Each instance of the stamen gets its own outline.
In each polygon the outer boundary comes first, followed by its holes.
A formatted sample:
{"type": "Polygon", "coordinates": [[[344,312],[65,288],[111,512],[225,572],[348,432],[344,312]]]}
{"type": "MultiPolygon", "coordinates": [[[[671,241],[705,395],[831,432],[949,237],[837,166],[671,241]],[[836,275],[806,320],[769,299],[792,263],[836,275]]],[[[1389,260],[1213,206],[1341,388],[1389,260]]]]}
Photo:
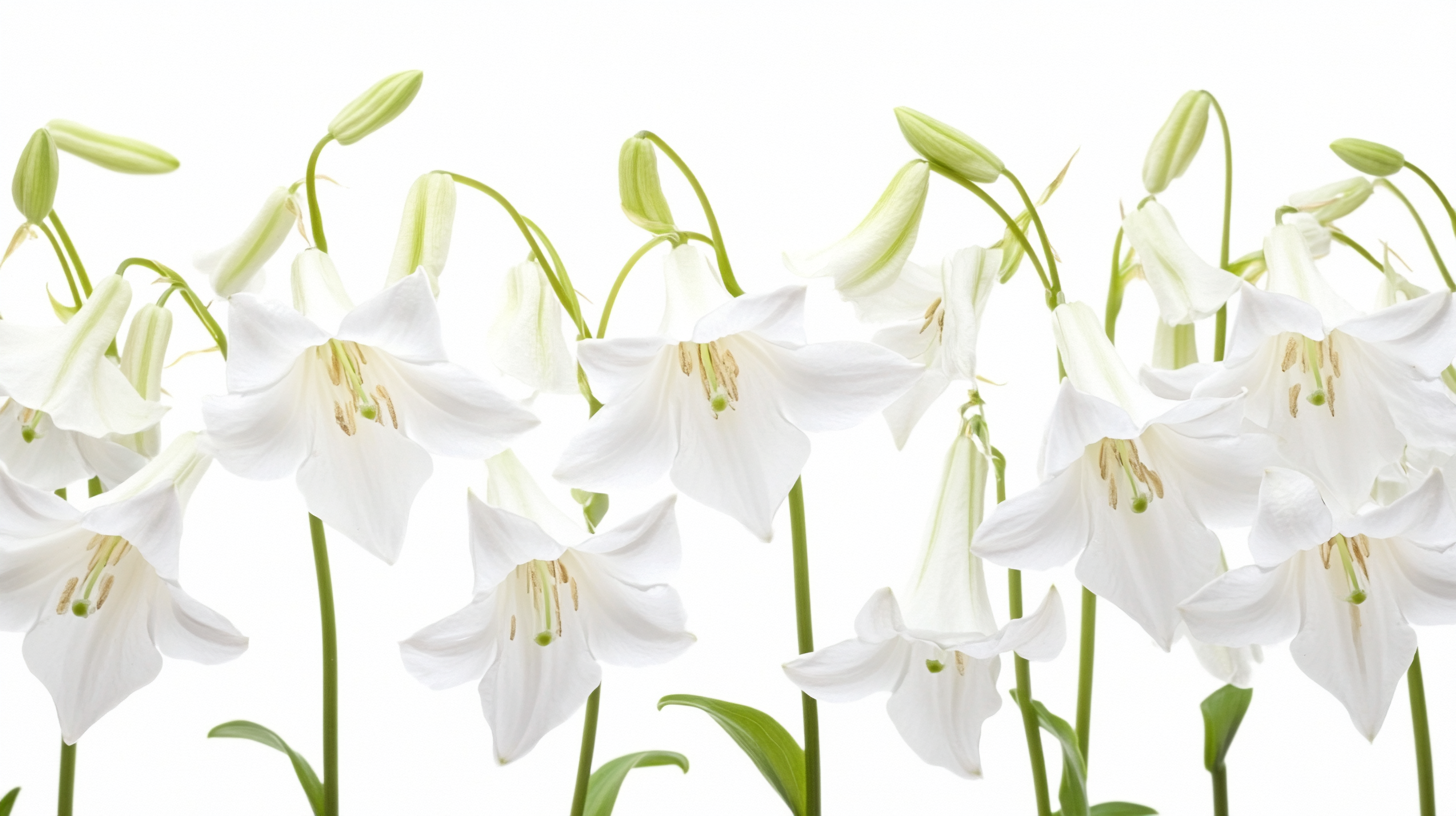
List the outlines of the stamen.
{"type": "Polygon", "coordinates": [[[956,651],[955,654],[955,663],[959,675],[964,676],[966,668],[965,657],[963,653],[956,651]]]}
{"type": "Polygon", "coordinates": [[[1326,383],[1327,399],[1327,403],[1331,417],[1335,416],[1335,382],[1333,377],[1326,383]]]}
{"type": "Polygon", "coordinates": [[[1281,366],[1281,372],[1287,372],[1291,367],[1296,359],[1298,351],[1298,343],[1294,338],[1290,338],[1287,344],[1281,366]]]}
{"type": "Polygon", "coordinates": [[[699,343],[698,347],[699,357],[702,367],[704,389],[715,417],[730,406],[730,400],[727,391],[720,383],[718,373],[723,368],[721,360],[718,356],[716,343],[699,343]]]}
{"type": "Polygon", "coordinates": [[[516,616],[512,614],[510,621],[509,640],[513,641],[516,633],[516,616]]]}
{"type": "Polygon", "coordinates": [[[1164,496],[1163,484],[1159,475],[1154,471],[1150,469],[1145,469],[1145,482],[1149,482],[1155,491],[1157,498],[1162,499],[1164,496]]]}
{"type": "Polygon", "coordinates": [[[355,433],[351,416],[346,414],[341,404],[336,401],[334,404],[334,414],[336,422],[341,429],[346,435],[351,436],[355,433]]]}
{"type": "MultiPolygon", "coordinates": [[[[1351,554],[1347,539],[1344,535],[1338,534],[1332,538],[1334,548],[1339,554],[1342,569],[1351,592],[1344,600],[1356,605],[1363,603],[1368,598],[1368,592],[1361,584],[1354,567],[1354,559],[1351,554]]],[[[1363,559],[1365,555],[1362,551],[1360,556],[1362,569],[1364,568],[1363,559]]],[[[1360,551],[1358,543],[1356,550],[1360,551]]],[[[1368,573],[1365,578],[1368,582],[1368,573]]]]}
{"type": "Polygon", "coordinates": [[[1292,418],[1297,418],[1298,410],[1298,398],[1301,388],[1301,384],[1297,383],[1291,387],[1289,394],[1289,412],[1292,418]]]}
{"type": "Polygon", "coordinates": [[[342,382],[342,370],[341,365],[336,355],[329,354],[329,372],[331,383],[335,386],[339,386],[342,382]]]}
{"type": "Polygon", "coordinates": [[[376,385],[375,393],[382,400],[387,408],[389,414],[392,427],[397,430],[398,428],[397,414],[391,397],[385,386],[381,383],[376,385]]]}
{"type": "Polygon", "coordinates": [[[1115,510],[1118,506],[1118,496],[1116,484],[1116,479],[1108,479],[1107,481],[1109,488],[1109,504],[1115,510]]]}
{"type": "Polygon", "coordinates": [[[1314,389],[1307,397],[1307,401],[1316,406],[1325,405],[1326,397],[1321,369],[1323,365],[1323,344],[1317,344],[1308,338],[1304,338],[1308,357],[1318,363],[1313,369],[1314,389]]]}
{"type": "Polygon", "coordinates": [[[64,613],[67,607],[70,603],[74,592],[79,582],[79,578],[73,577],[66,582],[58,604],[56,608],[56,614],[60,615],[64,613]]]}
{"type": "Polygon", "coordinates": [[[1109,440],[1104,438],[1100,446],[1098,459],[1100,478],[1106,480],[1108,476],[1108,462],[1109,440]]]}
{"type": "Polygon", "coordinates": [[[103,606],[108,597],[114,582],[115,575],[109,574],[102,581],[98,598],[96,604],[96,609],[99,611],[103,606]]]}
{"type": "Polygon", "coordinates": [[[693,368],[693,355],[687,347],[688,343],[679,343],[679,357],[680,367],[684,375],[691,375],[693,368]]]}
{"type": "MultiPolygon", "coordinates": [[[[333,362],[341,366],[344,378],[353,394],[354,408],[367,420],[375,420],[378,415],[378,406],[364,386],[362,375],[359,370],[359,364],[349,352],[348,348],[340,340],[330,339],[329,344],[333,354],[333,362]]],[[[351,343],[356,350],[359,346],[351,343]]]]}
{"type": "Polygon", "coordinates": [[[568,583],[569,577],[567,569],[564,562],[557,561],[558,576],[560,583],[568,583]]]}
{"type": "Polygon", "coordinates": [[[579,611],[579,602],[577,584],[573,577],[569,582],[570,592],[574,611],[579,611]]]}
{"type": "MultiPolygon", "coordinates": [[[[1334,377],[1341,377],[1340,357],[1339,353],[1331,345],[1330,352],[1330,359],[1334,377]]],[[[1332,344],[1333,339],[1333,335],[1331,335],[1330,340],[1332,344]]]]}

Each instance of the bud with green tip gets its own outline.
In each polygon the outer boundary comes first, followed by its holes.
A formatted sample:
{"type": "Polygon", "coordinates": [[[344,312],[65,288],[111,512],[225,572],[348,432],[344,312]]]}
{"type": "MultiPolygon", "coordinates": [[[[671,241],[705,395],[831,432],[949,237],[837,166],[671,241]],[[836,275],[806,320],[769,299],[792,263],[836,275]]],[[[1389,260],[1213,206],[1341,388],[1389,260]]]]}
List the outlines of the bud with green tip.
{"type": "Polygon", "coordinates": [[[1351,213],[1359,207],[1373,193],[1373,186],[1369,180],[1361,175],[1346,180],[1326,185],[1312,190],[1296,193],[1289,197],[1289,204],[1304,212],[1311,213],[1320,224],[1328,225],[1334,221],[1351,213]]]}
{"type": "Polygon", "coordinates": [[[243,233],[229,244],[213,252],[197,257],[193,263],[199,270],[209,274],[212,288],[220,297],[229,297],[243,291],[255,292],[262,288],[264,279],[261,273],[263,266],[279,249],[297,219],[288,188],[279,186],[266,198],[262,207],[243,233]]]}
{"type": "Polygon", "coordinates": [[[914,150],[928,160],[949,169],[967,180],[978,183],[990,183],[996,181],[1004,171],[1004,164],[994,153],[964,133],[940,121],[907,107],[896,107],[895,113],[903,135],[914,150]]]}
{"type": "Polygon", "coordinates": [[[1386,176],[1394,174],[1404,167],[1405,161],[1403,154],[1393,148],[1377,143],[1359,139],[1343,138],[1332,142],[1330,147],[1341,160],[1360,172],[1376,176],[1386,176]]]}
{"type": "Polygon", "coordinates": [[[387,124],[402,113],[410,105],[422,85],[423,71],[411,70],[392,75],[380,81],[344,108],[329,125],[329,132],[342,146],[356,142],[387,124]]]}
{"type": "MultiPolygon", "coordinates": [[[[155,402],[161,397],[161,378],[173,324],[173,315],[167,308],[151,303],[142,306],[133,317],[121,355],[120,365],[122,372],[143,399],[155,402]]],[[[139,432],[116,437],[117,441],[147,458],[155,457],[160,451],[160,423],[139,432]]]]}
{"type": "Polygon", "coordinates": [[[636,135],[624,142],[619,155],[619,186],[622,209],[630,221],[647,231],[659,234],[671,233],[676,231],[668,203],[661,189],[657,165],[656,146],[649,140],[636,135]]]}
{"type": "Polygon", "coordinates": [[[388,272],[386,286],[422,269],[430,281],[432,292],[438,296],[438,279],[444,268],[449,250],[456,207],[456,193],[454,179],[447,173],[429,173],[418,178],[411,186],[406,201],[394,253],[388,272]]]}
{"type": "Polygon", "coordinates": [[[28,223],[41,224],[49,215],[52,209],[58,184],[59,163],[55,140],[47,130],[43,128],[34,133],[21,154],[12,183],[12,196],[15,204],[28,223]]]}
{"type": "Polygon", "coordinates": [[[1171,181],[1183,175],[1197,154],[1206,133],[1211,96],[1203,91],[1189,91],[1181,97],[1152,142],[1143,167],[1143,180],[1147,192],[1156,194],[1166,189],[1171,181]]]}
{"type": "Polygon", "coordinates": [[[104,133],[72,121],[56,119],[46,124],[59,149],[102,167],[116,172],[132,174],[162,174],[172,172],[180,166],[180,162],[170,153],[135,139],[104,133]]]}

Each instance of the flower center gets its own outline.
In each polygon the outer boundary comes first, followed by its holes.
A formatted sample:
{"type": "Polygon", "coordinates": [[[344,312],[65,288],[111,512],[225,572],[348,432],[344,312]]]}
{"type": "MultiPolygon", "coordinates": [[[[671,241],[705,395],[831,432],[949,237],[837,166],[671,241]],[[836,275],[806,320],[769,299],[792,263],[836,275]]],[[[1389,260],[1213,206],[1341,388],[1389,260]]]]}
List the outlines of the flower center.
{"type": "Polygon", "coordinates": [[[946,661],[952,661],[959,675],[964,676],[966,668],[966,656],[957,650],[950,655],[940,654],[935,658],[930,658],[925,661],[927,670],[932,674],[940,674],[946,667],[946,661]]]}
{"type": "Polygon", "coordinates": [[[1333,555],[1338,553],[1341,568],[1350,591],[1345,600],[1354,605],[1359,605],[1367,599],[1369,577],[1367,560],[1370,556],[1369,539],[1362,533],[1349,538],[1341,534],[1337,534],[1319,547],[1324,569],[1330,569],[1333,555]]]}
{"type": "Polygon", "coordinates": [[[120,561],[131,549],[131,545],[119,536],[94,535],[85,548],[91,555],[82,576],[70,578],[65,585],[56,608],[56,614],[63,614],[69,609],[76,617],[85,618],[103,607],[111,591],[115,577],[112,571],[120,561]],[[77,589],[81,589],[81,597],[75,597],[77,589]]]}
{"type": "Polygon", "coordinates": [[[392,427],[398,429],[398,419],[394,404],[386,387],[381,383],[375,383],[372,392],[369,387],[365,371],[367,360],[360,344],[332,339],[326,344],[315,347],[315,352],[327,371],[333,390],[334,419],[345,435],[352,436],[357,432],[357,417],[383,425],[386,410],[392,427]]]}
{"type": "Polygon", "coordinates": [[[1341,376],[1340,356],[1335,347],[1333,333],[1321,341],[1315,341],[1305,336],[1292,333],[1286,333],[1280,336],[1285,342],[1280,368],[1281,374],[1289,374],[1297,362],[1300,372],[1289,376],[1294,380],[1288,391],[1288,409],[1292,418],[1298,418],[1299,399],[1306,383],[1311,387],[1305,399],[1314,406],[1327,406],[1331,416],[1335,415],[1335,379],[1341,376]]]}
{"type": "Polygon", "coordinates": [[[30,408],[22,408],[17,418],[21,424],[21,435],[24,442],[28,443],[32,442],[38,437],[37,428],[41,420],[45,416],[44,412],[30,408]]]}
{"type": "Polygon", "coordinates": [[[936,298],[926,309],[923,316],[923,323],[918,333],[925,334],[932,324],[935,323],[935,338],[939,339],[943,334],[945,315],[945,310],[942,298],[936,298]]]}
{"type": "Polygon", "coordinates": [[[1131,508],[1134,513],[1144,513],[1154,497],[1161,499],[1164,495],[1163,483],[1159,475],[1141,462],[1136,444],[1131,440],[1119,440],[1104,438],[1099,444],[1098,459],[1100,478],[1108,483],[1108,503],[1115,510],[1119,503],[1118,481],[1125,480],[1132,496],[1131,508]]]}
{"type": "MultiPolygon", "coordinates": [[[[573,611],[579,610],[579,599],[576,581],[570,576],[564,563],[558,559],[553,561],[534,560],[516,567],[516,579],[525,583],[523,591],[531,597],[532,617],[535,633],[532,640],[539,646],[546,646],[562,635],[561,588],[568,588],[573,611]]],[[[514,640],[517,628],[517,617],[511,615],[509,639],[514,640]]]]}
{"type": "Polygon", "coordinates": [[[691,376],[695,369],[699,370],[701,386],[715,418],[723,411],[730,409],[739,398],[737,383],[739,368],[730,350],[720,347],[719,340],[706,343],[679,342],[679,362],[683,374],[691,376]]]}

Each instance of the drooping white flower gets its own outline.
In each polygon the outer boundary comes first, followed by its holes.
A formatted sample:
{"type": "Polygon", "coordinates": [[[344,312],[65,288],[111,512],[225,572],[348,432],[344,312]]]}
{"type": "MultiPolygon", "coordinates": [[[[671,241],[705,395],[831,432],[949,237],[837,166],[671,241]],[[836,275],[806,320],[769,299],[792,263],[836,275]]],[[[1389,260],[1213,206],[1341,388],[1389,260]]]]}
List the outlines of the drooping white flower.
{"type": "Polygon", "coordinates": [[[807,460],[810,446],[805,432],[848,428],[891,402],[910,385],[921,370],[893,352],[870,343],[840,342],[806,344],[802,324],[804,288],[795,286],[730,300],[705,263],[668,265],[669,308],[658,336],[579,341],[578,357],[603,408],[568,445],[554,477],[572,486],[599,492],[645,484],[667,473],[682,492],[737,519],[765,541],[771,537],[773,517],[807,460]],[[695,310],[727,300],[704,314],[695,310]]]}
{"type": "Polygon", "coordinates": [[[0,460],[13,477],[31,486],[52,491],[96,475],[109,490],[132,475],[146,463],[145,457],[109,438],[98,438],[56,427],[49,416],[24,407],[10,398],[0,409],[0,460]],[[31,440],[26,442],[27,428],[31,429],[31,440]]]}
{"type": "Polygon", "coordinates": [[[1079,556],[1076,575],[1086,588],[1112,602],[1140,624],[1164,650],[1171,647],[1178,623],[1177,603],[1217,575],[1221,546],[1209,527],[1246,525],[1254,510],[1259,479],[1269,452],[1262,439],[1241,434],[1243,408],[1237,398],[1173,402],[1153,396],[1134,380],[1103,333],[1100,318],[1085,304],[1068,302],[1053,312],[1053,327],[1067,373],[1049,421],[1039,468],[1043,485],[1001,504],[980,530],[973,550],[991,562],[1018,569],[1048,569],[1079,556]]]}
{"type": "Polygon", "coordinates": [[[486,382],[446,359],[436,303],[426,277],[410,275],[356,307],[350,302],[327,255],[310,248],[294,262],[294,309],[244,292],[230,299],[231,352],[227,367],[228,395],[204,401],[203,413],[221,465],[247,478],[274,479],[294,473],[310,512],[390,564],[399,556],[412,502],[432,470],[430,454],[472,459],[493,455],[535,424],[537,419],[486,382]]]}
{"type": "Polygon", "coordinates": [[[626,666],[654,665],[676,658],[695,641],[684,629],[686,614],[676,592],[665,583],[678,569],[680,546],[672,496],[608,532],[589,536],[551,503],[509,450],[489,460],[487,502],[469,495],[470,544],[474,573],[474,597],[467,606],[399,644],[407,671],[432,689],[449,688],[478,678],[483,710],[491,729],[496,760],[503,764],[523,757],[545,734],[567,720],[601,681],[599,661],[626,666]]]}
{"type": "Polygon", "coordinates": [[[1149,201],[1125,216],[1122,227],[1125,235],[1136,251],[1145,275],[1156,299],[1163,322],[1172,326],[1194,322],[1214,314],[1239,289],[1240,277],[1208,264],[1189,246],[1179,233],[1168,210],[1156,201],[1149,201]]]}
{"type": "Polygon", "coordinates": [[[506,276],[499,308],[486,335],[485,347],[489,356],[504,373],[536,390],[553,393],[571,393],[577,390],[575,363],[562,329],[562,309],[541,266],[534,260],[528,260],[511,268],[506,276]]]}
{"type": "Polygon", "coordinates": [[[1256,563],[1227,573],[1183,602],[1181,609],[1191,631],[1203,640],[1234,646],[1275,643],[1294,637],[1290,647],[1296,665],[1343,703],[1357,729],[1372,741],[1381,727],[1400,678],[1407,671],[1416,652],[1416,634],[1410,625],[1456,624],[1456,515],[1439,470],[1416,489],[1389,505],[1350,515],[1336,503],[1326,504],[1315,482],[1296,471],[1271,467],[1261,489],[1258,516],[1248,542],[1256,563]]]}
{"type": "Polygon", "coordinates": [[[156,459],[112,491],[96,497],[80,509],[42,489],[24,485],[0,469],[0,629],[26,632],[22,651],[28,667],[53,695],[65,742],[74,744],[95,721],[159,675],[163,655],[211,665],[233,659],[245,650],[248,642],[228,621],[184,592],[178,581],[178,558],[186,501],[211,460],[191,433],[180,436],[156,459]]]}
{"type": "Polygon", "coordinates": [[[454,179],[448,173],[428,173],[421,176],[412,184],[407,196],[395,248],[386,279],[386,286],[421,269],[430,279],[432,293],[439,294],[439,277],[443,272],[452,236],[456,204],[456,193],[454,179]]]}
{"type": "Polygon", "coordinates": [[[221,297],[229,297],[240,292],[259,292],[265,283],[263,267],[275,254],[298,219],[297,212],[292,203],[292,195],[287,187],[278,187],[269,194],[258,213],[242,234],[228,244],[212,252],[201,254],[194,259],[194,267],[209,275],[212,288],[221,297]]]}

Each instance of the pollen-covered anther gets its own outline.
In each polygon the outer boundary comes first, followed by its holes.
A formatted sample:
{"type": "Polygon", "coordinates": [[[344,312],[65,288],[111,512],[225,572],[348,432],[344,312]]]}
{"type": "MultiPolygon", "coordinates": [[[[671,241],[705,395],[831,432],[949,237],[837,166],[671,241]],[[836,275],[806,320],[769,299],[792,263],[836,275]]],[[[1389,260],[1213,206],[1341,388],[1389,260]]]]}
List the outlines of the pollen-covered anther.
{"type": "MultiPolygon", "coordinates": [[[[375,390],[377,396],[384,404],[388,411],[392,427],[397,430],[398,428],[398,422],[397,415],[393,401],[386,387],[382,384],[377,384],[375,390]]],[[[382,413],[379,418],[382,425],[382,413]]]]}
{"type": "Polygon", "coordinates": [[[1286,346],[1284,356],[1281,365],[1281,372],[1286,372],[1290,369],[1297,358],[1298,354],[1298,343],[1294,338],[1290,338],[1286,346]]]}
{"type": "Polygon", "coordinates": [[[922,325],[919,330],[919,333],[924,333],[931,323],[937,321],[938,315],[943,326],[943,313],[941,312],[942,298],[937,298],[924,312],[922,325]]]}
{"type": "Polygon", "coordinates": [[[733,409],[738,398],[737,379],[739,367],[730,350],[720,347],[718,340],[705,343],[679,343],[679,361],[684,374],[690,374],[693,368],[697,367],[701,387],[715,418],[724,410],[733,409]]]}
{"type": "Polygon", "coordinates": [[[354,435],[356,429],[354,425],[351,412],[346,412],[341,404],[336,401],[334,404],[334,417],[337,424],[346,435],[350,436],[354,435]]]}
{"type": "Polygon", "coordinates": [[[1292,418],[1297,418],[1298,414],[1298,399],[1302,384],[1296,383],[1289,389],[1289,413],[1292,418]]]}
{"type": "Polygon", "coordinates": [[[966,671],[966,659],[964,654],[956,650],[955,655],[955,663],[957,671],[960,676],[964,676],[966,671]]]}
{"type": "Polygon", "coordinates": [[[575,611],[579,611],[579,600],[577,583],[574,578],[571,578],[569,582],[570,594],[571,594],[573,610],[575,611]]]}
{"type": "Polygon", "coordinates": [[[109,595],[113,585],[115,576],[108,573],[102,581],[96,605],[98,611],[103,607],[109,595]]]}
{"type": "Polygon", "coordinates": [[[516,633],[516,616],[512,615],[510,619],[509,632],[509,640],[513,641],[516,633]]]}
{"type": "Polygon", "coordinates": [[[59,602],[56,608],[56,614],[61,615],[65,613],[70,603],[75,590],[79,582],[79,578],[73,576],[66,583],[61,594],[59,602]]]}

